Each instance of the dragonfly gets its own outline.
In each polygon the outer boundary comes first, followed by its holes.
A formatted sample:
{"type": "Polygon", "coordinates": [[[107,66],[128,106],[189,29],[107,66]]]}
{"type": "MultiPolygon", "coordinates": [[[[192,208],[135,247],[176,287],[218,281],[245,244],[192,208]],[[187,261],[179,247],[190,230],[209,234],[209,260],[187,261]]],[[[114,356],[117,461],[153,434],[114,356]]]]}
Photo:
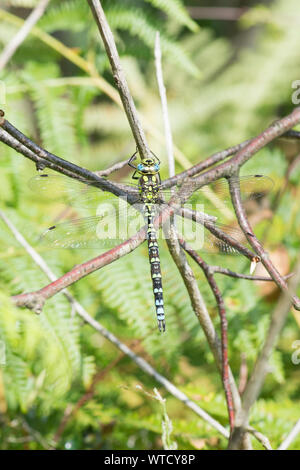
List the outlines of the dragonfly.
{"type": "MultiPolygon", "coordinates": [[[[61,198],[69,204],[80,207],[93,206],[97,207],[96,216],[73,219],[50,226],[41,236],[41,240],[51,247],[60,248],[81,248],[94,246],[98,248],[111,248],[121,241],[128,238],[142,226],[146,226],[150,270],[158,328],[160,332],[164,332],[166,328],[164,301],[158,238],[159,233],[155,226],[155,218],[163,209],[174,192],[161,188],[160,161],[157,156],[153,154],[143,159],[137,165],[133,163],[136,157],[136,152],[129,160],[128,165],[135,170],[131,178],[137,181],[137,185],[131,182],[122,184],[122,188],[126,188],[126,194],[128,198],[112,196],[109,192],[94,187],[89,180],[77,180],[69,179],[64,176],[44,173],[32,178],[29,183],[31,189],[57,201],[61,198]]],[[[215,217],[208,217],[198,210],[199,200],[203,207],[203,200],[211,198],[211,188],[203,187],[195,192],[181,208],[185,210],[185,215],[189,214],[188,220],[184,217],[176,217],[175,223],[176,227],[183,237],[191,240],[197,248],[209,253],[230,254],[238,255],[251,253],[243,243],[244,239],[240,230],[218,223],[215,217]],[[199,231],[199,227],[211,230],[204,235],[204,230],[199,231]],[[184,224],[178,224],[178,219],[184,220],[184,224]]],[[[245,199],[259,200],[273,188],[273,179],[263,175],[239,176],[237,182],[245,199]]],[[[219,198],[223,204],[227,204],[230,199],[227,182],[223,180],[217,182],[213,194],[219,198]]]]}

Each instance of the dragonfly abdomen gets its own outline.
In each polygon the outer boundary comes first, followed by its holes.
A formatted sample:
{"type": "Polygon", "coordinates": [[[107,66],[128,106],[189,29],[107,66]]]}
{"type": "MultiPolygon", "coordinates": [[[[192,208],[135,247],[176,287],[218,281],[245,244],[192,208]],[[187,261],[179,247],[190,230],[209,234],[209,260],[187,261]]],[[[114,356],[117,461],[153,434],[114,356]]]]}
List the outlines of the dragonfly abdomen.
{"type": "Polygon", "coordinates": [[[165,331],[165,317],[163,296],[162,279],[161,273],[159,253],[159,249],[157,239],[157,233],[154,227],[154,221],[155,213],[153,205],[148,203],[149,204],[145,204],[144,208],[147,219],[148,228],[147,233],[150,266],[153,289],[158,326],[160,331],[165,331]]]}

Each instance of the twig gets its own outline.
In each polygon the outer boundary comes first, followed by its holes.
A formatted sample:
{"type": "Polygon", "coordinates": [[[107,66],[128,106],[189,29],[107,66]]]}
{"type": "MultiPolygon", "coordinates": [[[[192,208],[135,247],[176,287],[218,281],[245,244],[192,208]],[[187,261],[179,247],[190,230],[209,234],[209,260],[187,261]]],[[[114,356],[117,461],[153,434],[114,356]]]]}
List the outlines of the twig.
{"type": "MultiPolygon", "coordinates": [[[[169,118],[165,85],[164,84],[161,59],[160,37],[159,32],[156,33],[155,48],[155,58],[156,74],[161,101],[165,135],[168,161],[169,174],[171,178],[175,175],[175,165],[173,151],[173,142],[171,128],[169,118]]],[[[226,321],[224,302],[214,280],[209,280],[210,284],[217,299],[221,320],[222,342],[222,377],[229,417],[230,428],[232,431],[234,424],[234,414],[232,393],[230,388],[229,369],[227,350],[227,319],[226,321]]],[[[171,248],[171,253],[174,258],[176,257],[174,247],[176,240],[168,241],[169,248],[171,248]]],[[[175,233],[174,229],[175,229],[174,221],[172,221],[172,227],[170,231],[171,236],[175,233]]],[[[203,300],[202,305],[202,316],[203,316],[205,309],[203,300]]],[[[199,291],[198,299],[199,301],[201,296],[199,291]]]]}
{"type": "MultiPolygon", "coordinates": [[[[177,267],[181,275],[188,292],[194,312],[205,334],[219,370],[223,371],[223,363],[222,346],[214,327],[204,301],[200,292],[193,272],[188,263],[177,237],[174,227],[170,227],[171,234],[166,239],[170,252],[177,267]]],[[[231,391],[232,399],[229,406],[231,411],[232,401],[236,411],[240,406],[240,398],[232,373],[228,367],[226,374],[228,373],[225,378],[226,382],[226,394],[228,390],[227,383],[229,383],[231,391]]]]}
{"type": "Polygon", "coordinates": [[[145,240],[146,233],[146,229],[144,228],[124,242],[101,255],[86,262],[76,266],[66,274],[37,291],[17,295],[12,297],[15,304],[20,307],[25,307],[30,309],[39,314],[42,311],[45,301],[89,274],[113,262],[134,250],[136,248],[145,240]]]}
{"type": "Polygon", "coordinates": [[[269,440],[265,435],[253,428],[254,427],[249,426],[248,428],[247,426],[247,432],[251,433],[262,445],[266,450],[273,450],[269,440]]]}
{"type": "MultiPolygon", "coordinates": [[[[244,392],[242,402],[242,406],[236,416],[236,422],[235,427],[229,447],[229,449],[238,449],[244,432],[247,425],[249,413],[252,406],[256,400],[263,385],[265,377],[268,371],[268,363],[270,355],[276,343],[278,336],[284,325],[286,319],[291,307],[291,294],[287,291],[283,291],[280,298],[271,317],[270,324],[263,347],[256,362],[251,375],[244,392]]],[[[299,257],[295,270],[295,274],[291,279],[289,285],[289,289],[291,293],[295,292],[300,282],[300,259],[299,257]]]]}
{"type": "MultiPolygon", "coordinates": [[[[123,353],[127,355],[137,366],[147,374],[152,377],[174,396],[176,398],[182,402],[195,413],[219,432],[225,437],[229,438],[229,433],[222,425],[209,415],[195,403],[191,400],[171,382],[159,373],[147,362],[141,357],[133,352],[128,346],[123,343],[113,334],[92,317],[88,313],[80,303],[65,289],[63,292],[64,294],[74,307],[81,318],[115,346],[123,353]]],[[[32,248],[8,218],[0,210],[0,216],[8,226],[18,241],[24,248],[34,261],[49,278],[51,281],[55,281],[56,277],[39,254],[32,248]]]]}
{"type": "MultiPolygon", "coordinates": [[[[97,72],[93,63],[86,60],[73,50],[73,49],[66,46],[60,41],[39,28],[36,26],[32,29],[31,34],[43,42],[62,56],[89,75],[89,78],[98,89],[109,97],[118,107],[123,109],[120,97],[116,89],[101,76],[97,72]]],[[[144,117],[142,117],[143,124],[146,130],[162,144],[164,141],[164,137],[159,129],[158,129],[144,117]]],[[[17,26],[21,26],[24,22],[22,19],[4,10],[0,9],[0,21],[1,19],[17,26]]],[[[177,160],[183,168],[187,168],[190,166],[190,162],[182,152],[174,144],[174,152],[177,160]]]]}
{"type": "Polygon", "coordinates": [[[155,63],[157,80],[160,96],[162,108],[162,112],[164,125],[164,129],[166,145],[168,160],[169,176],[172,177],[175,175],[175,164],[173,150],[173,141],[170,122],[169,117],[165,85],[164,84],[162,67],[161,56],[160,35],[158,31],[156,32],[155,47],[155,63]]]}
{"type": "MultiPolygon", "coordinates": [[[[63,276],[47,285],[43,288],[34,292],[20,294],[13,297],[13,300],[17,306],[29,308],[37,313],[41,313],[44,305],[45,301],[67,287],[93,272],[113,262],[129,253],[139,246],[145,239],[147,231],[147,227],[145,225],[142,229],[122,243],[108,251],[86,262],[76,266],[63,276]]],[[[185,191],[184,185],[178,193],[173,196],[169,202],[155,218],[153,224],[156,229],[162,224],[164,224],[179,206],[181,192],[185,191]]]]}
{"type": "Polygon", "coordinates": [[[277,450],[284,450],[288,449],[288,448],[298,435],[300,432],[300,419],[299,419],[288,435],[281,444],[278,448],[277,450]]]}
{"type": "MultiPolygon", "coordinates": [[[[237,241],[237,240],[218,227],[214,222],[207,219],[198,218],[197,213],[192,213],[192,220],[201,224],[208,230],[217,238],[222,241],[227,245],[231,246],[236,251],[243,255],[247,258],[252,262],[254,260],[259,261],[255,253],[254,253],[245,246],[237,241]]],[[[183,215],[186,215],[185,209],[182,210],[183,215]]]]}
{"type": "MultiPolygon", "coordinates": [[[[271,206],[272,214],[273,212],[274,215],[278,208],[289,185],[289,180],[292,174],[298,166],[300,163],[300,154],[297,154],[292,160],[289,164],[286,170],[284,177],[284,181],[279,190],[278,190],[276,195],[271,206]]],[[[264,230],[263,238],[265,238],[272,227],[272,224],[269,224],[265,231],[264,230]]]]}
{"type": "MultiPolygon", "coordinates": [[[[125,196],[130,204],[131,200],[130,196],[125,187],[123,190],[121,185],[103,178],[103,176],[107,176],[113,172],[125,166],[128,160],[116,164],[104,171],[93,173],[86,169],[65,160],[51,153],[39,146],[17,129],[8,121],[4,117],[4,113],[0,111],[0,136],[0,140],[16,150],[18,152],[35,162],[38,168],[43,168],[47,167],[62,174],[103,190],[108,191],[117,196],[125,196]]],[[[210,231],[218,238],[224,241],[252,260],[254,256],[252,252],[225,233],[224,233],[208,220],[208,216],[204,214],[204,223],[202,214],[200,219],[195,211],[192,212],[185,208],[179,208],[180,213],[185,217],[191,218],[197,222],[201,222],[210,231]]],[[[174,180],[172,184],[176,184],[174,180]]]]}
{"type": "Polygon", "coordinates": [[[230,387],[228,352],[228,340],[227,329],[228,325],[227,322],[225,304],[222,295],[210,269],[210,266],[199,256],[197,252],[190,247],[184,240],[180,240],[180,244],[184,250],[188,253],[201,268],[206,278],[216,300],[220,319],[221,329],[221,341],[222,363],[222,379],[226,400],[231,431],[233,430],[234,424],[234,416],[233,399],[230,387]]]}
{"type": "MultiPolygon", "coordinates": [[[[47,166],[65,175],[76,179],[89,178],[83,180],[91,185],[110,191],[117,195],[128,195],[122,187],[104,179],[87,170],[62,159],[48,152],[30,140],[5,119],[3,115],[0,118],[0,124],[4,130],[0,129],[0,139],[35,162],[39,166],[47,166]]],[[[40,292],[35,294],[25,294],[18,298],[18,302],[23,303],[28,306],[32,306],[35,311],[40,311],[46,298],[55,294],[65,287],[71,282],[75,282],[96,269],[104,263],[104,254],[102,256],[76,267],[64,276],[54,284],[48,286],[40,292]]],[[[197,222],[200,220],[215,236],[237,249],[251,260],[254,255],[248,250],[231,237],[219,230],[207,220],[207,216],[202,214],[199,219],[197,213],[190,214],[197,222]]],[[[126,162],[122,162],[101,173],[108,174],[126,164],[126,162]]],[[[185,209],[178,208],[182,215],[187,216],[185,209]]],[[[111,254],[113,260],[116,253],[111,254]]],[[[130,197],[128,197],[128,202],[130,202],[130,197]]]]}
{"type": "Polygon", "coordinates": [[[49,152],[38,145],[13,126],[11,123],[4,118],[4,112],[0,109],[0,140],[36,163],[38,169],[42,169],[48,167],[63,174],[72,178],[78,179],[90,185],[97,187],[102,190],[109,191],[118,196],[122,195],[126,196],[125,192],[120,190],[119,186],[110,181],[98,176],[89,170],[63,159],[49,152]]]}
{"type": "Polygon", "coordinates": [[[18,48],[27,37],[34,26],[42,16],[50,0],[40,0],[40,1],[30,14],[23,24],[21,28],[10,42],[6,46],[2,52],[0,56],[0,72],[4,68],[7,63],[14,54],[18,48]]]}
{"type": "MultiPolygon", "coordinates": [[[[256,237],[250,225],[245,212],[241,199],[240,189],[236,183],[236,177],[229,177],[229,184],[232,201],[239,224],[247,239],[250,244],[259,257],[259,258],[270,275],[279,288],[284,291],[287,291],[287,284],[284,279],[277,270],[269,258],[258,239],[256,237]]],[[[292,299],[294,307],[298,310],[300,310],[300,300],[295,294],[292,299]]]]}
{"type": "Polygon", "coordinates": [[[46,439],[41,435],[41,433],[31,427],[23,417],[21,419],[21,424],[24,429],[29,435],[31,441],[35,441],[39,443],[44,449],[49,450],[53,450],[54,448],[53,446],[54,442],[52,441],[48,443],[46,439]]]}
{"type": "MultiPolygon", "coordinates": [[[[228,178],[237,173],[241,166],[252,157],[255,153],[274,139],[282,135],[300,121],[300,108],[295,108],[291,114],[276,122],[262,133],[242,146],[234,157],[222,164],[190,179],[189,184],[189,191],[180,194],[181,202],[185,201],[195,190],[222,177],[228,178]]],[[[103,37],[112,65],[114,75],[117,80],[119,90],[123,98],[123,102],[139,151],[142,156],[146,155],[149,150],[137,117],[135,109],[122,71],[119,67],[120,63],[111,32],[107,24],[100,2],[95,0],[89,0],[90,6],[96,18],[98,26],[103,37]]],[[[174,243],[173,250],[173,255],[185,282],[192,301],[195,312],[206,329],[211,347],[215,354],[216,360],[220,367],[221,362],[220,343],[210,323],[209,316],[200,294],[192,272],[174,243]]],[[[15,138],[19,147],[23,146],[21,153],[25,152],[29,158],[38,155],[41,149],[32,146],[31,142],[19,140],[19,135],[13,134],[14,130],[4,127],[4,138],[15,138]],[[6,130],[10,134],[5,134],[6,130]]],[[[51,161],[52,155],[43,153],[41,159],[51,163],[52,167],[65,164],[61,161],[57,162],[51,161]]],[[[238,408],[239,396],[234,390],[235,385],[231,376],[232,383],[234,405],[239,412],[239,416],[243,415],[238,408]]],[[[65,171],[76,174],[77,170],[63,167],[65,171]]],[[[244,436],[245,423],[242,421],[242,428],[241,436],[244,436]]],[[[111,258],[112,252],[102,255],[111,258]]],[[[168,218],[172,213],[172,209],[168,209],[168,218]]],[[[42,298],[35,297],[37,304],[42,298]]],[[[82,269],[83,264],[80,269],[82,275],[86,275],[82,269]]],[[[253,234],[248,232],[249,237],[253,238],[253,234]]],[[[60,288],[65,287],[62,282],[60,288]]],[[[298,302],[295,298],[295,307],[298,302]]],[[[67,280],[68,274],[63,280],[67,280]]],[[[93,319],[89,319],[92,325],[93,319]]],[[[89,268],[93,267],[88,263],[89,268]]],[[[180,181],[180,177],[176,181],[180,181]]]]}
{"type": "Polygon", "coordinates": [[[95,172],[96,175],[100,177],[106,177],[112,174],[113,172],[118,171],[123,168],[127,166],[130,159],[127,159],[127,160],[120,162],[118,162],[114,164],[110,167],[104,170],[98,171],[95,172]]]}
{"type": "Polygon", "coordinates": [[[120,94],[123,105],[139,152],[142,158],[144,158],[150,155],[150,150],[135,107],[124,73],[121,66],[120,60],[112,32],[107,21],[100,0],[88,0],[89,5],[94,17],[103,41],[111,66],[115,82],[120,94]]]}
{"type": "Polygon", "coordinates": [[[248,377],[248,368],[246,358],[246,353],[244,352],[242,352],[240,356],[241,357],[241,361],[239,373],[238,388],[240,395],[242,396],[246,386],[248,377]]]}
{"type": "MultiPolygon", "coordinates": [[[[262,133],[250,140],[244,143],[236,155],[227,161],[195,177],[191,178],[189,191],[186,192],[185,200],[187,200],[194,191],[219,179],[225,177],[227,178],[236,173],[238,169],[242,166],[260,150],[274,139],[283,135],[287,131],[300,122],[300,107],[296,107],[290,114],[272,124],[269,128],[265,129],[262,133]]],[[[175,181],[178,182],[182,180],[182,173],[175,176],[175,181]]],[[[169,180],[167,180],[161,184],[164,189],[169,186],[169,180]]]]}
{"type": "Polygon", "coordinates": [[[115,360],[111,361],[105,368],[101,370],[96,374],[94,376],[91,384],[82,396],[78,400],[73,407],[67,407],[64,413],[63,417],[53,438],[54,443],[58,443],[70,419],[74,417],[80,408],[88,401],[92,399],[95,393],[95,387],[112,369],[116,367],[119,362],[125,357],[125,353],[120,353],[115,360]]]}
{"type": "MultiPolygon", "coordinates": [[[[251,143],[253,139],[249,139],[241,143],[230,147],[224,150],[219,151],[213,154],[197,164],[188,169],[177,174],[173,177],[167,179],[162,182],[162,187],[166,189],[173,186],[175,184],[179,184],[188,177],[194,176],[235,154],[246,147],[247,145],[251,143]]],[[[289,130],[280,135],[276,136],[279,138],[287,138],[300,139],[300,131],[289,130]]]]}
{"type": "Polygon", "coordinates": [[[292,130],[287,131],[284,135],[283,133],[282,138],[292,139],[299,140],[300,138],[300,131],[292,130]]]}
{"type": "MultiPolygon", "coordinates": [[[[225,268],[218,266],[209,266],[210,271],[217,274],[222,274],[231,277],[239,279],[241,279],[253,281],[265,281],[274,282],[274,279],[271,277],[264,276],[250,275],[234,272],[226,268],[225,268]]],[[[293,273],[290,273],[282,278],[286,280],[293,276],[293,273]]]]}
{"type": "Polygon", "coordinates": [[[252,139],[249,139],[241,143],[223,150],[217,152],[208,157],[199,163],[188,169],[179,173],[172,177],[167,179],[162,182],[162,188],[166,189],[176,184],[180,184],[185,178],[194,176],[225,159],[233,155],[250,143],[252,139]]]}

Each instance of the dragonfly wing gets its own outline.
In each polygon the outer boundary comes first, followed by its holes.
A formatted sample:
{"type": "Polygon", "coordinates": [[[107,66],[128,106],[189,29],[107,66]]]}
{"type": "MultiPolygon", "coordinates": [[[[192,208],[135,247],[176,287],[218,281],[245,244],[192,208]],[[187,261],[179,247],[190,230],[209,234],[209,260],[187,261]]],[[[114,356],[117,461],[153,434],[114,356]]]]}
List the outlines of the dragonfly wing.
{"type": "Polygon", "coordinates": [[[207,229],[205,230],[203,251],[207,253],[213,253],[221,255],[241,255],[241,251],[238,250],[238,246],[230,244],[230,239],[246,248],[249,246],[247,240],[242,231],[237,228],[214,222],[212,225],[216,228],[221,237],[223,234],[228,236],[228,239],[223,238],[219,238],[216,233],[217,232],[213,233],[207,229]]]}
{"type": "Polygon", "coordinates": [[[46,200],[52,200],[67,203],[75,206],[93,205],[97,204],[99,200],[99,195],[103,192],[96,187],[90,186],[88,180],[83,180],[81,181],[58,175],[46,174],[42,174],[34,177],[29,180],[28,184],[31,190],[39,194],[39,196],[46,200]]]}
{"type": "Polygon", "coordinates": [[[125,203],[122,209],[118,208],[110,204],[104,204],[98,207],[97,212],[97,216],[78,219],[74,219],[61,223],[53,225],[46,230],[42,235],[40,239],[43,244],[53,247],[68,248],[88,248],[92,247],[103,248],[110,248],[134,235],[137,231],[145,225],[144,215],[139,211],[125,203]]]}
{"type": "MultiPolygon", "coordinates": [[[[30,179],[28,183],[30,189],[46,200],[58,201],[70,204],[77,207],[96,207],[104,201],[111,200],[117,200],[117,197],[108,192],[92,186],[90,180],[75,180],[61,175],[47,174],[41,174],[30,179]]],[[[131,202],[138,202],[139,196],[139,192],[137,187],[129,188],[128,193],[131,197],[131,202]]]]}
{"type": "Polygon", "coordinates": [[[246,238],[240,230],[236,228],[215,222],[205,222],[205,226],[201,223],[197,223],[191,220],[183,219],[179,217],[176,217],[176,223],[177,229],[183,239],[187,241],[193,248],[202,252],[223,255],[240,255],[249,252],[249,246],[246,238]]]}
{"type": "MultiPolygon", "coordinates": [[[[266,176],[257,174],[257,175],[242,176],[236,179],[236,184],[240,186],[241,195],[243,200],[256,199],[262,198],[272,190],[274,183],[272,179],[266,176]]],[[[191,203],[201,201],[203,202],[209,200],[210,202],[215,194],[223,203],[227,203],[231,201],[228,183],[224,178],[200,189],[192,195],[188,202],[191,203]]]]}

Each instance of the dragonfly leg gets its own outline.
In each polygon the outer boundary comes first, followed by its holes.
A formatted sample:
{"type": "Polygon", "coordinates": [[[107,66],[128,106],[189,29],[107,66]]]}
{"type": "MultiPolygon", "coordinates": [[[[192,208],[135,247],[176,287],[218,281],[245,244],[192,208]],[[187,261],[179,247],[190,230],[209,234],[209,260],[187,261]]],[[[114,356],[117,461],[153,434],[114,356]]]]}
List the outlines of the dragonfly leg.
{"type": "Polygon", "coordinates": [[[136,150],[136,151],[130,158],[128,162],[128,165],[133,168],[136,169],[138,168],[131,162],[134,160],[135,160],[136,156],[136,155],[138,152],[138,150],[136,150]]]}
{"type": "Polygon", "coordinates": [[[141,177],[137,176],[136,175],[137,171],[135,171],[132,176],[132,179],[138,179],[141,177]]]}

